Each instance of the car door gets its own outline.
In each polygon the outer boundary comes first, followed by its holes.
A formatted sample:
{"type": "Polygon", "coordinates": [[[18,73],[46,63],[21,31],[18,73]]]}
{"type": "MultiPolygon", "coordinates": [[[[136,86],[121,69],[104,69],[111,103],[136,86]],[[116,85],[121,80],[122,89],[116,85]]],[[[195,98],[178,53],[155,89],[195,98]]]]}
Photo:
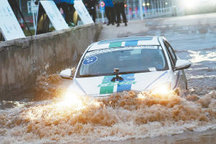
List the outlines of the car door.
{"type": "Polygon", "coordinates": [[[171,62],[173,72],[175,81],[174,88],[180,87],[182,89],[187,89],[187,84],[185,75],[184,70],[175,70],[176,60],[177,62],[178,57],[176,55],[174,50],[170,44],[165,40],[164,39],[164,44],[168,53],[169,58],[171,62]]]}

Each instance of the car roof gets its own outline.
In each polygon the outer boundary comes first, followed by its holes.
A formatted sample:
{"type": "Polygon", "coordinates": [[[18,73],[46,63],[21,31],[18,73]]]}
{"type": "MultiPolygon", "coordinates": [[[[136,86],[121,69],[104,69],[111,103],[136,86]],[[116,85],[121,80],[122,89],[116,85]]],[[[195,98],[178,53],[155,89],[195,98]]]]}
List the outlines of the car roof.
{"type": "Polygon", "coordinates": [[[159,37],[157,36],[134,36],[132,37],[127,37],[115,39],[105,40],[99,41],[95,43],[92,44],[88,50],[89,51],[99,50],[109,48],[116,48],[130,46],[134,46],[151,45],[160,45],[159,41],[159,37]]]}

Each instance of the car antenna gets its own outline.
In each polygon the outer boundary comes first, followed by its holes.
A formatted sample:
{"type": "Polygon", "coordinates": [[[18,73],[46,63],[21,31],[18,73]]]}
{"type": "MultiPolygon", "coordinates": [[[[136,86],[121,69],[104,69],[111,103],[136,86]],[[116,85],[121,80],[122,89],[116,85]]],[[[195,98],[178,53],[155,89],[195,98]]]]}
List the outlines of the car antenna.
{"type": "Polygon", "coordinates": [[[117,80],[118,81],[122,81],[123,79],[123,78],[119,76],[119,68],[114,68],[114,73],[116,76],[117,77],[113,77],[111,81],[114,82],[117,80]]]}

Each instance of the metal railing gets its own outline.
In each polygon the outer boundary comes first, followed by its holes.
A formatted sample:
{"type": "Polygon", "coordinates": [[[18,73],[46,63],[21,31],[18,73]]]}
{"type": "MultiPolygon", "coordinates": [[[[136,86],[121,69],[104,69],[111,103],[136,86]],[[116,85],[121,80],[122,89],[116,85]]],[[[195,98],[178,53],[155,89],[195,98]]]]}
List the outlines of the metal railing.
{"type": "MultiPolygon", "coordinates": [[[[176,15],[175,8],[173,1],[173,0],[134,0],[127,0],[125,5],[125,9],[126,15],[128,20],[135,20],[142,19],[140,20],[147,18],[162,17],[176,15]]],[[[106,15],[104,19],[102,16],[105,16],[104,11],[101,11],[101,9],[99,5],[97,8],[97,22],[106,22],[106,15]],[[102,12],[103,14],[103,15],[101,14],[102,12]]]]}

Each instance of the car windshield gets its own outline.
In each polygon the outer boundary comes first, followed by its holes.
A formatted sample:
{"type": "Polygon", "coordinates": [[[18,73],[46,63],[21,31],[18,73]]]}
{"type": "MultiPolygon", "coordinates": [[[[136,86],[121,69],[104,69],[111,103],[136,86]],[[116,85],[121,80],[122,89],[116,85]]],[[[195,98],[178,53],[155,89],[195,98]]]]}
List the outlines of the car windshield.
{"type": "Polygon", "coordinates": [[[77,74],[77,77],[85,77],[96,76],[107,75],[111,75],[115,74],[113,72],[114,68],[119,68],[119,72],[120,74],[131,73],[148,72],[155,71],[159,71],[168,69],[167,63],[164,54],[163,49],[159,46],[140,46],[138,47],[116,48],[105,49],[101,50],[96,50],[88,52],[86,54],[82,60],[77,74]]]}

